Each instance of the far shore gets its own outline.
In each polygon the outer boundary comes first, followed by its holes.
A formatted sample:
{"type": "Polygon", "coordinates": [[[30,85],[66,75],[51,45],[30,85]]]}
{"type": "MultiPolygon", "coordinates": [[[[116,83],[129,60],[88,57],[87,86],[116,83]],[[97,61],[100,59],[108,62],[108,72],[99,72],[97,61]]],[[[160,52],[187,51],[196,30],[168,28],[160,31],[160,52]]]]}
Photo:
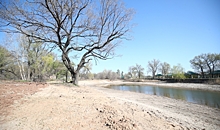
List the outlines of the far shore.
{"type": "Polygon", "coordinates": [[[81,80],[80,82],[79,80],[79,85],[88,86],[94,86],[105,87],[113,85],[145,85],[156,86],[165,87],[180,88],[191,89],[212,91],[216,91],[220,92],[220,85],[201,84],[195,83],[168,83],[156,80],[151,80],[139,82],[132,82],[120,80],[112,80],[114,81],[106,80],[81,80]]]}

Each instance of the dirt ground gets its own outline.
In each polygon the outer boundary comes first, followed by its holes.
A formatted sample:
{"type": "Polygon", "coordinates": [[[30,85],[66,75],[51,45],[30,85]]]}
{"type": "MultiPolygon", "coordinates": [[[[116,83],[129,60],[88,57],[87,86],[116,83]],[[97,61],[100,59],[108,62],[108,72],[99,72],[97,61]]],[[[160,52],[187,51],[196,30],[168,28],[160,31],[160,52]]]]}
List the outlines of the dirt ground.
{"type": "Polygon", "coordinates": [[[161,97],[150,95],[112,90],[98,86],[111,84],[113,82],[105,81],[80,81],[80,87],[66,86],[59,84],[37,84],[33,83],[3,82],[0,83],[0,120],[0,129],[3,130],[7,129],[8,130],[14,129],[18,130],[29,129],[39,130],[37,129],[48,130],[60,129],[87,130],[98,130],[109,129],[128,130],[132,129],[137,130],[162,130],[166,129],[171,130],[186,130],[190,129],[207,130],[220,129],[220,110],[200,105],[189,103],[182,101],[161,97]]]}
{"type": "MultiPolygon", "coordinates": [[[[5,117],[9,114],[10,110],[14,107],[11,106],[15,103],[14,102],[18,101],[25,96],[30,95],[32,95],[37,92],[40,91],[41,88],[44,88],[49,85],[45,83],[28,83],[8,81],[0,81],[0,116],[1,114],[0,122],[3,122],[5,117]]],[[[22,101],[21,103],[23,103],[22,101]]]]}

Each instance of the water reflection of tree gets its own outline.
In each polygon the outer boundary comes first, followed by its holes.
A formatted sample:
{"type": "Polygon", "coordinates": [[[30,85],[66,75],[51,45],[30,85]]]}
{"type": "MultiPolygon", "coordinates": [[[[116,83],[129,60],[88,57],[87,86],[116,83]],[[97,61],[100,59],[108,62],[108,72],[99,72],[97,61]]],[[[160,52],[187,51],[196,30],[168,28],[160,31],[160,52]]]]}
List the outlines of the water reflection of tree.
{"type": "Polygon", "coordinates": [[[220,108],[220,106],[217,102],[215,105],[216,108],[220,108]]]}
{"type": "Polygon", "coordinates": [[[169,88],[161,88],[160,91],[161,89],[162,96],[169,97],[170,99],[170,95],[169,88]]]}
{"type": "Polygon", "coordinates": [[[156,87],[153,87],[153,94],[156,95],[157,95],[156,91],[156,87]]]}
{"type": "Polygon", "coordinates": [[[140,93],[142,93],[141,88],[141,86],[137,86],[138,89],[136,90],[140,93]]]}
{"type": "Polygon", "coordinates": [[[152,94],[148,91],[147,91],[146,87],[148,86],[144,87],[146,86],[139,86],[140,88],[140,92],[143,93],[152,94]]]}
{"type": "Polygon", "coordinates": [[[164,95],[162,96],[169,97],[170,99],[170,94],[168,93],[164,93],[164,95]]]}
{"type": "Polygon", "coordinates": [[[185,92],[186,94],[185,90],[175,89],[173,91],[177,99],[179,99],[187,101],[186,98],[185,92]]]}

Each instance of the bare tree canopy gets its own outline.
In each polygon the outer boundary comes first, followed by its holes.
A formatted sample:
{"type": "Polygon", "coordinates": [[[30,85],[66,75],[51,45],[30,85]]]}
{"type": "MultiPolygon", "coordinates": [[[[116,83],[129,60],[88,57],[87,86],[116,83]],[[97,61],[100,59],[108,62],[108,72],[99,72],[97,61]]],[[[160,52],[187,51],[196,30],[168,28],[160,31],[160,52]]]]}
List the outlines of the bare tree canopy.
{"type": "Polygon", "coordinates": [[[196,56],[191,60],[190,61],[191,64],[194,69],[201,72],[203,79],[204,77],[204,72],[208,72],[211,76],[213,79],[213,74],[215,70],[220,68],[220,54],[213,53],[209,53],[207,54],[203,54],[196,56]]]}
{"type": "Polygon", "coordinates": [[[130,21],[134,11],[126,8],[120,0],[72,0],[25,0],[19,1],[0,2],[0,7],[1,31],[13,33],[22,33],[29,37],[33,37],[42,41],[46,44],[52,45],[60,50],[62,54],[62,61],[70,73],[74,84],[78,84],[79,70],[94,57],[95,60],[100,59],[105,60],[114,57],[114,49],[119,42],[119,39],[125,38],[131,26],[130,21]],[[73,55],[77,55],[79,62],[76,66],[72,66],[72,59],[70,59],[70,51],[73,55]]]}
{"type": "Polygon", "coordinates": [[[200,56],[196,56],[191,60],[190,61],[192,68],[196,70],[196,71],[200,71],[203,79],[204,77],[204,71],[206,67],[204,60],[202,59],[202,55],[198,55],[200,56]]]}
{"type": "Polygon", "coordinates": [[[139,79],[144,76],[144,71],[143,73],[144,69],[141,65],[137,64],[134,66],[129,67],[128,72],[129,70],[128,74],[130,78],[139,78],[139,79]]]}
{"type": "Polygon", "coordinates": [[[141,65],[136,64],[135,68],[134,68],[136,71],[138,75],[139,80],[141,77],[142,76],[144,75],[144,71],[143,73],[144,69],[141,65]]]}
{"type": "Polygon", "coordinates": [[[159,66],[160,61],[155,59],[153,59],[153,60],[148,62],[148,70],[153,73],[152,74],[153,80],[154,78],[156,73],[159,66]]]}
{"type": "Polygon", "coordinates": [[[204,64],[205,64],[207,68],[209,73],[210,73],[212,78],[213,78],[213,73],[215,70],[217,66],[218,68],[220,59],[220,54],[213,54],[209,53],[207,54],[202,54],[201,57],[204,62],[204,64]]]}
{"type": "Polygon", "coordinates": [[[168,74],[170,70],[170,64],[169,64],[166,62],[162,63],[160,65],[160,70],[162,74],[162,75],[166,76],[168,74]]]}

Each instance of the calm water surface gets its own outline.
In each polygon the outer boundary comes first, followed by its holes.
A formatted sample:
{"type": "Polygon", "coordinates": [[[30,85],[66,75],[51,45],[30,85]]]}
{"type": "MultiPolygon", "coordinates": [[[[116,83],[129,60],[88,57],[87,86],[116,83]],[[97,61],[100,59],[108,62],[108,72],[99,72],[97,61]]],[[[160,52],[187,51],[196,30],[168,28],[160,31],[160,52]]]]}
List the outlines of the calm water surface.
{"type": "Polygon", "coordinates": [[[176,99],[179,99],[194,103],[199,104],[205,105],[216,108],[220,108],[220,92],[207,91],[195,90],[186,89],[172,88],[161,87],[145,86],[112,86],[109,88],[113,89],[126,91],[130,91],[142,93],[153,95],[163,96],[176,99]]]}

